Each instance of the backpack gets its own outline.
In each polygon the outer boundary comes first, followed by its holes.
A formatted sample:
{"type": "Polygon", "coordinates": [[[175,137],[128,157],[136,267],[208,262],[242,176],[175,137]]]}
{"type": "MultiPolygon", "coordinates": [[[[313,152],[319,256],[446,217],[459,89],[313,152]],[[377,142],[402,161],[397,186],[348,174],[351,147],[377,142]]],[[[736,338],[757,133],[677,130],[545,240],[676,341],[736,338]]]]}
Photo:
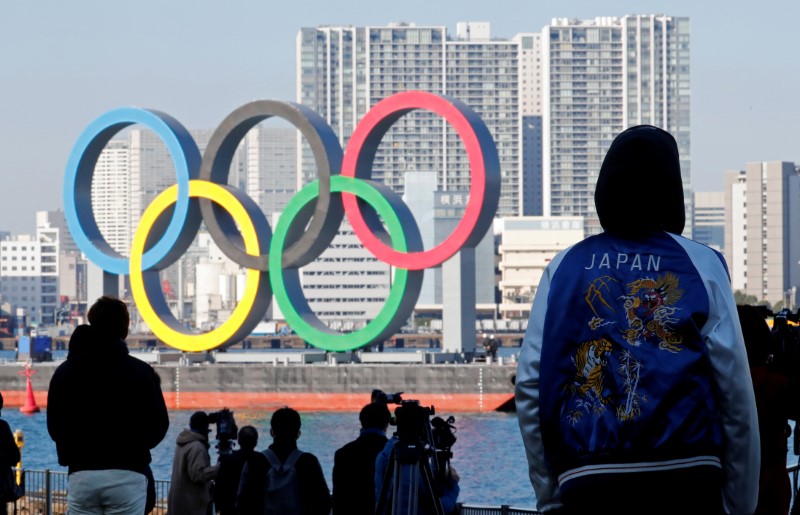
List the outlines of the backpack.
{"type": "Polygon", "coordinates": [[[285,463],[281,464],[276,454],[271,449],[266,449],[263,453],[269,462],[270,468],[267,474],[264,496],[264,513],[268,515],[300,515],[299,483],[296,472],[295,465],[300,456],[305,453],[295,448],[288,457],[285,463]]]}

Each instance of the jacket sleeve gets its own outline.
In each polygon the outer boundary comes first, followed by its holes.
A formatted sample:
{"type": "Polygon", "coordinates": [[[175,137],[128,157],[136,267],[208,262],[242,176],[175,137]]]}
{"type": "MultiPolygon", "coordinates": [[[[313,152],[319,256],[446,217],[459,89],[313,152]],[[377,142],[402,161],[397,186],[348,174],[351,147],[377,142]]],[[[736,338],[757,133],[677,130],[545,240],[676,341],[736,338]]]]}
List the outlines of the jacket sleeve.
{"type": "Polygon", "coordinates": [[[440,498],[440,500],[444,513],[448,514],[452,514],[456,512],[458,496],[460,492],[459,482],[449,477],[444,487],[443,495],[440,498]]]}
{"type": "Polygon", "coordinates": [[[64,372],[62,363],[55,371],[51,379],[48,390],[46,415],[48,432],[56,447],[59,466],[69,466],[68,455],[70,433],[74,425],[68,419],[68,414],[72,411],[69,405],[73,396],[68,390],[68,382],[63,380],[64,372]]]}
{"type": "Polygon", "coordinates": [[[561,504],[557,478],[553,473],[545,458],[541,434],[539,411],[539,382],[543,333],[552,276],[563,258],[564,252],[556,256],[546,268],[536,292],[526,332],[523,339],[515,383],[515,394],[516,410],[529,467],[529,476],[536,495],[538,510],[544,512],[561,508],[561,504]]]}
{"type": "Polygon", "coordinates": [[[190,481],[197,483],[204,483],[212,479],[216,476],[218,469],[218,465],[212,466],[210,460],[207,449],[200,442],[192,443],[187,451],[186,463],[187,471],[190,481]]]}
{"type": "Polygon", "coordinates": [[[146,420],[151,421],[147,425],[146,444],[149,449],[155,448],[164,438],[169,428],[169,416],[162,391],[160,385],[160,379],[156,372],[148,365],[146,365],[149,370],[148,378],[150,383],[149,386],[146,410],[146,420]]]}
{"type": "MultiPolygon", "coordinates": [[[[382,450],[376,457],[374,477],[374,488],[376,505],[380,503],[382,500],[380,496],[384,478],[391,481],[392,477],[386,477],[392,450],[397,441],[397,437],[392,437],[387,442],[382,450]]],[[[392,475],[390,471],[388,475],[392,475]]]]}
{"type": "Polygon", "coordinates": [[[346,469],[347,465],[343,459],[343,455],[339,449],[334,453],[334,463],[332,473],[332,482],[333,492],[332,497],[333,515],[339,515],[345,513],[348,500],[350,493],[347,481],[348,478],[346,469]]]}
{"type": "Polygon", "coordinates": [[[17,446],[12,433],[10,427],[6,421],[0,419],[0,442],[2,442],[2,462],[0,465],[11,467],[15,467],[20,460],[20,452],[17,446]]]}
{"type": "Polygon", "coordinates": [[[723,497],[727,513],[734,515],[754,513],[757,504],[760,467],[760,445],[759,428],[754,394],[741,327],[728,273],[723,261],[712,251],[704,247],[684,245],[687,251],[703,277],[709,297],[709,317],[701,332],[706,343],[715,380],[718,386],[720,411],[724,438],[723,468],[725,481],[723,489],[723,497]]]}
{"type": "Polygon", "coordinates": [[[304,467],[306,471],[304,478],[300,485],[301,491],[301,497],[306,505],[306,513],[316,515],[328,515],[331,510],[331,495],[321,467],[317,458],[313,455],[309,453],[304,453],[301,458],[305,461],[304,467]]]}

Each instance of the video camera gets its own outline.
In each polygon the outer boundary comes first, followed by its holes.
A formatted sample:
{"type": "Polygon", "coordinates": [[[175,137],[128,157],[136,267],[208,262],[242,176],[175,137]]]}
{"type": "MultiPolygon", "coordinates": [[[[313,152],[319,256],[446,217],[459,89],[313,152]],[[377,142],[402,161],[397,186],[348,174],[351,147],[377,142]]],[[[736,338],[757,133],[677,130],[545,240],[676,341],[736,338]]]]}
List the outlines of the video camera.
{"type": "Polygon", "coordinates": [[[209,413],[208,415],[210,423],[216,424],[216,438],[219,442],[216,446],[220,455],[232,452],[232,442],[236,441],[238,437],[238,430],[233,413],[230,409],[224,408],[218,411],[209,413]]]}
{"type": "Polygon", "coordinates": [[[401,404],[403,401],[401,396],[403,392],[399,392],[392,394],[387,394],[381,390],[377,389],[373,389],[371,397],[371,402],[378,402],[386,404],[401,404]]]}
{"type": "Polygon", "coordinates": [[[456,440],[455,434],[454,417],[450,416],[446,420],[436,416],[434,406],[424,407],[416,400],[403,400],[396,409],[393,424],[397,426],[396,434],[400,442],[409,446],[414,445],[431,459],[431,467],[438,491],[442,488],[449,466],[449,462],[453,455],[451,449],[456,440]]]}

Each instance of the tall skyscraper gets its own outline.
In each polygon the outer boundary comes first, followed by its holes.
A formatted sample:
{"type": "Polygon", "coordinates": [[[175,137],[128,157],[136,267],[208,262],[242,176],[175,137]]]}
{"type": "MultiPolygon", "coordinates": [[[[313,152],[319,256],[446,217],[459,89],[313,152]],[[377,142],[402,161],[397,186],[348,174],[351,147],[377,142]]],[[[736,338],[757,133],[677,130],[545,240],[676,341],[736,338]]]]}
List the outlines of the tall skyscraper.
{"type": "MultiPolygon", "coordinates": [[[[633,15],[619,18],[603,17],[587,20],[555,19],[542,32],[544,66],[542,79],[543,109],[543,211],[546,216],[585,216],[587,235],[601,232],[593,201],[594,185],[604,156],[615,135],[628,127],[640,124],[651,124],[669,131],[677,140],[680,154],[688,221],[692,221],[692,209],[690,159],[690,27],[688,18],[659,15],[633,15]]],[[[647,216],[641,212],[643,199],[631,199],[633,216],[647,216]]],[[[692,225],[688,223],[683,235],[690,235],[692,225]]]]}
{"type": "Polygon", "coordinates": [[[520,113],[522,201],[520,216],[541,216],[543,211],[542,160],[542,46],[540,33],[519,33],[512,39],[519,43],[519,71],[520,113]]]}
{"type": "Polygon", "coordinates": [[[779,302],[783,302],[792,309],[798,305],[797,288],[800,284],[800,238],[796,229],[800,219],[800,206],[797,201],[800,196],[800,173],[793,162],[748,162],[743,171],[730,171],[725,173],[725,203],[727,215],[725,229],[725,257],[730,269],[733,289],[774,305],[779,302]]]}
{"type": "MultiPolygon", "coordinates": [[[[521,212],[521,181],[518,53],[519,43],[515,41],[491,39],[489,23],[459,23],[455,37],[448,36],[446,27],[425,27],[412,24],[395,24],[379,27],[353,27],[347,26],[302,28],[297,36],[297,101],[314,109],[325,118],[345,145],[358,122],[374,104],[396,93],[412,90],[420,90],[451,95],[463,101],[477,112],[487,125],[497,145],[502,176],[499,215],[515,215],[521,212]]],[[[403,175],[408,171],[433,171],[437,173],[437,190],[442,191],[463,191],[469,189],[469,163],[462,144],[454,130],[441,118],[431,113],[417,111],[405,115],[390,129],[379,148],[374,162],[373,178],[386,184],[402,194],[404,189],[403,175]]],[[[302,144],[299,156],[301,174],[299,181],[303,184],[316,178],[314,161],[307,144],[302,144]]]]}
{"type": "Polygon", "coordinates": [[[95,166],[91,191],[93,210],[98,227],[101,233],[112,248],[123,255],[128,255],[132,239],[131,234],[130,157],[130,142],[126,139],[116,139],[109,142],[101,153],[95,166]]]}

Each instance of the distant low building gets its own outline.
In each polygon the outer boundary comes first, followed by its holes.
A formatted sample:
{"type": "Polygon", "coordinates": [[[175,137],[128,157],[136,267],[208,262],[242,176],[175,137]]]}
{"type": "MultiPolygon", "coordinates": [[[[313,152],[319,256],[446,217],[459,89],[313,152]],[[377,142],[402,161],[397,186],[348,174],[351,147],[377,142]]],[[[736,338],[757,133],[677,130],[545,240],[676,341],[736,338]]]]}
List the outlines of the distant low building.
{"type": "Polygon", "coordinates": [[[501,276],[499,286],[501,297],[499,308],[499,316],[504,319],[527,319],[530,313],[531,305],[545,268],[557,253],[584,239],[584,217],[536,217],[518,217],[502,218],[497,221],[501,235],[499,249],[500,261],[499,265],[501,276]]]}
{"type": "Polygon", "coordinates": [[[11,236],[0,242],[0,295],[3,303],[8,303],[14,313],[22,310],[30,324],[56,325],[56,312],[60,305],[59,292],[59,229],[48,222],[48,212],[37,212],[37,235],[23,235],[11,236]]]}

